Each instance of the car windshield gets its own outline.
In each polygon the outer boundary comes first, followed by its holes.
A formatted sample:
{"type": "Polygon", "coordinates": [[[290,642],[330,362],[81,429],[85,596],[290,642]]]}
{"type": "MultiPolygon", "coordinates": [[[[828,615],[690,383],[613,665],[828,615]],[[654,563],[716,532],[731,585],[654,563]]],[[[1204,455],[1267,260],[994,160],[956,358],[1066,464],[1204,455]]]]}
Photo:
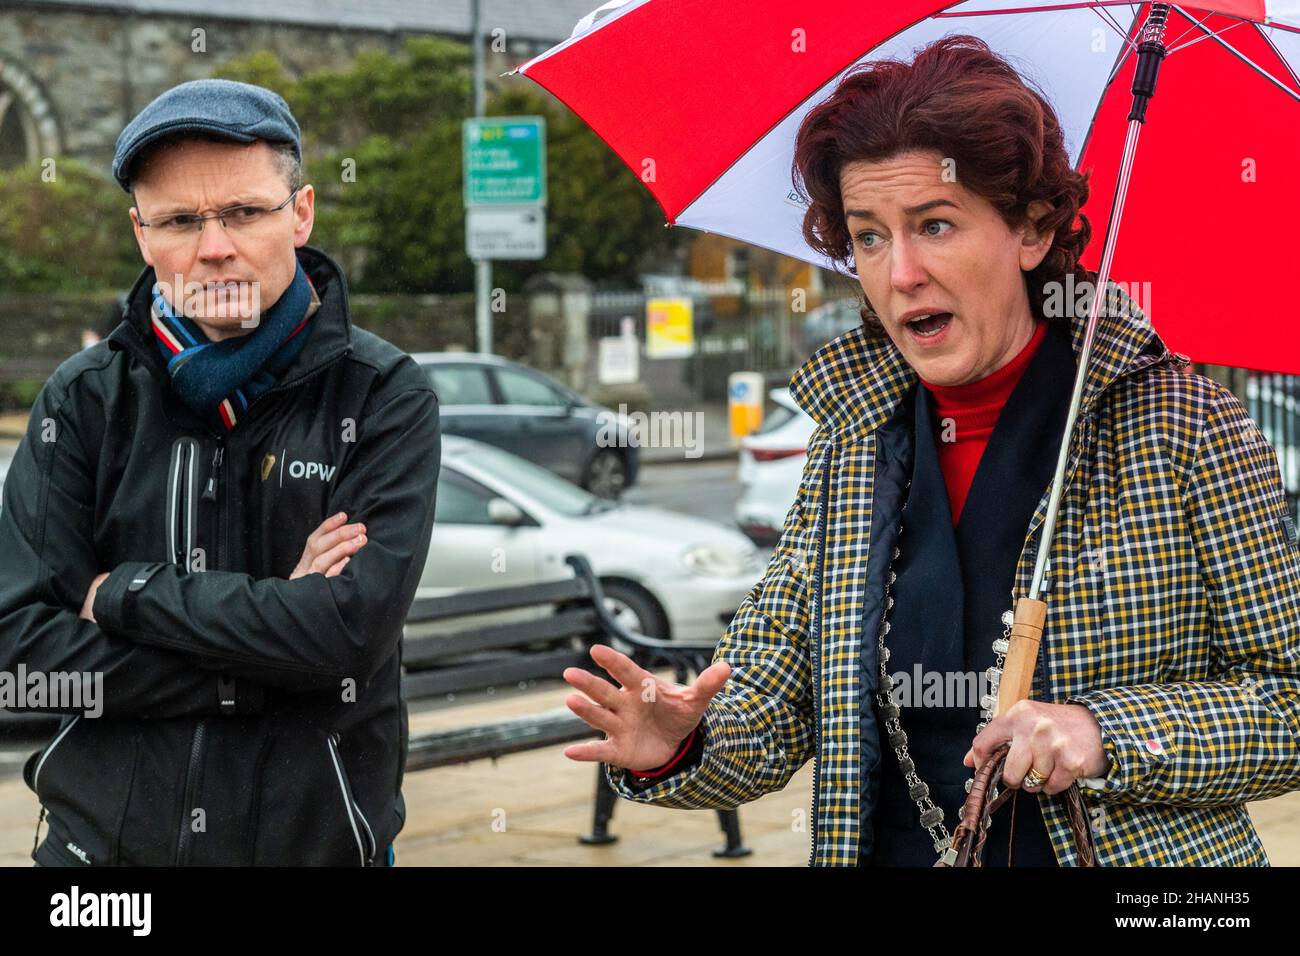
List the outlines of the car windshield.
{"type": "Polygon", "coordinates": [[[784,425],[795,417],[795,413],[787,407],[778,403],[770,414],[766,417],[761,425],[753,434],[766,434],[774,431],[784,425]]]}
{"type": "Polygon", "coordinates": [[[527,460],[488,445],[479,445],[469,457],[474,463],[508,486],[519,490],[552,510],[568,516],[582,516],[609,510],[617,505],[613,502],[599,498],[578,486],[527,460]]]}

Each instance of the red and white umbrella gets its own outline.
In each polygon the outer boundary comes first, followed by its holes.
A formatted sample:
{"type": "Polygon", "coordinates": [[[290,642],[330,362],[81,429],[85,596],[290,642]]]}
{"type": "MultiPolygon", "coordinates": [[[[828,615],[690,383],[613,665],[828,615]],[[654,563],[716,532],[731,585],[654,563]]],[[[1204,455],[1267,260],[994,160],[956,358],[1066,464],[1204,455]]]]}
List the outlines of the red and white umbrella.
{"type": "Polygon", "coordinates": [[[667,222],[728,236],[824,266],[831,265],[801,238],[803,208],[791,184],[794,137],[805,114],[830,93],[842,75],[860,61],[889,57],[908,59],[919,47],[950,33],[976,34],[1038,85],[1057,110],[1075,168],[1092,170],[1092,196],[1085,210],[1095,229],[1083,263],[1097,272],[1125,156],[1132,83],[1139,32],[1155,6],[1169,6],[1158,94],[1151,100],[1131,176],[1109,276],[1132,291],[1169,347],[1202,362],[1300,374],[1300,332],[1283,284],[1300,262],[1294,223],[1300,222],[1300,0],[1203,0],[1194,6],[1067,0],[971,0],[957,4],[923,0],[614,0],[579,22],[572,37],[517,68],[572,108],[639,175],[664,209],[667,222]]]}

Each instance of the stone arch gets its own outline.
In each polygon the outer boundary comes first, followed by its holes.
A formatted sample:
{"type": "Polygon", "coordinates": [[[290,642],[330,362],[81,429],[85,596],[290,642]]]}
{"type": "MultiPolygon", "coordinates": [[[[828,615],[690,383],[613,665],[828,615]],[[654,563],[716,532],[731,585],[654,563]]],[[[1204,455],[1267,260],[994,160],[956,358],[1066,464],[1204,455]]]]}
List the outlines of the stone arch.
{"type": "Polygon", "coordinates": [[[54,108],[37,81],[25,70],[12,60],[0,56],[0,168],[8,168],[26,163],[37,163],[45,158],[61,154],[61,138],[54,108]]]}

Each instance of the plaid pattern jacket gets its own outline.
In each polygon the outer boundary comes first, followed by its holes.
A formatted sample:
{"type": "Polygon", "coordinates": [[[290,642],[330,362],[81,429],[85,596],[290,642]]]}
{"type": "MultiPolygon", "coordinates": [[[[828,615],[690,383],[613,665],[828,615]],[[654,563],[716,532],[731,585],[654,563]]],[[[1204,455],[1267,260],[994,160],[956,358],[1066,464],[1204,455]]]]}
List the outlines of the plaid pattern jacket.
{"type": "MultiPolygon", "coordinates": [[[[1300,788],[1300,559],[1274,451],[1230,390],[1186,370],[1187,359],[1166,349],[1137,305],[1112,283],[1097,329],[1049,564],[1048,614],[1032,699],[1086,705],[1098,721],[1110,767],[1098,789],[1085,789],[1100,865],[1269,865],[1244,804],[1300,788]]],[[[714,658],[728,660],[733,674],[703,715],[705,750],[697,765],[639,792],[629,787],[626,770],[608,768],[609,783],[625,798],[679,808],[732,808],[783,787],[808,758],[814,760],[811,865],[856,865],[860,833],[861,682],[864,594],[884,584],[866,577],[874,475],[874,433],[917,377],[888,339],[870,340],[859,327],[821,348],[792,379],[793,396],[817,422],[801,484],[770,562],[721,638],[714,658]]],[[[1042,813],[1059,864],[1077,863],[1061,798],[1039,794],[1042,813]]],[[[1027,592],[1048,496],[1046,489],[1029,526],[1007,606],[1027,592]]],[[[1086,316],[1073,321],[1073,351],[1081,353],[1086,316]]]]}

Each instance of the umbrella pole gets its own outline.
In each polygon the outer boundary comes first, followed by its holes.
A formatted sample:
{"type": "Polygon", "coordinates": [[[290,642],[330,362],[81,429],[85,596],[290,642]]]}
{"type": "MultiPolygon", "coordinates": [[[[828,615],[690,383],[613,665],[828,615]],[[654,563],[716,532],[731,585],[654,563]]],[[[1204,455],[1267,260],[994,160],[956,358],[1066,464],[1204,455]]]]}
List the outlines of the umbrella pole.
{"type": "Polygon", "coordinates": [[[1159,66],[1166,52],[1164,37],[1169,5],[1155,3],[1139,35],[1138,60],[1132,90],[1134,96],[1113,203],[1110,212],[1096,285],[1094,289],[1067,418],[1059,451],[1029,590],[1017,602],[994,715],[1004,712],[1018,701],[1029,697],[1048,605],[1040,597],[1046,590],[1047,566],[1060,505],[1072,438],[1081,405],[1083,388],[1110,269],[1140,132],[1145,119],[1146,106],[1154,92],[1159,66]]]}

